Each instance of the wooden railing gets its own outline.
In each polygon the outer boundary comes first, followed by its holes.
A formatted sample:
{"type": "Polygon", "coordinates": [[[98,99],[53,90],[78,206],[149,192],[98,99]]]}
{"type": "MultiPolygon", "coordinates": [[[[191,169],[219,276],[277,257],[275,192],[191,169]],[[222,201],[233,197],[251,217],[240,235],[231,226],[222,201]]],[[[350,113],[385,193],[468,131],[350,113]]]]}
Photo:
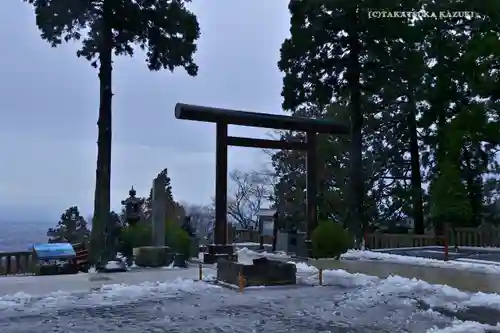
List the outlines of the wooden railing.
{"type": "MultiPolygon", "coordinates": [[[[445,243],[445,237],[432,234],[417,235],[413,234],[397,234],[373,233],[365,235],[365,246],[370,249],[396,248],[409,247],[416,247],[442,245],[445,243]]],[[[450,246],[456,246],[493,247],[500,247],[500,228],[492,227],[481,227],[477,228],[456,228],[455,230],[447,229],[447,241],[450,246]]]]}
{"type": "Polygon", "coordinates": [[[423,235],[401,234],[394,234],[375,233],[366,235],[365,242],[366,248],[371,249],[393,248],[412,247],[416,247],[429,246],[436,245],[436,237],[433,235],[423,235]]]}
{"type": "Polygon", "coordinates": [[[0,252],[0,275],[34,275],[34,269],[32,253],[31,251],[20,251],[16,252],[0,252]]]}
{"type": "Polygon", "coordinates": [[[452,245],[464,246],[487,247],[500,247],[500,228],[494,227],[481,227],[477,228],[456,228],[455,232],[452,230],[448,230],[449,244],[452,245]]]}

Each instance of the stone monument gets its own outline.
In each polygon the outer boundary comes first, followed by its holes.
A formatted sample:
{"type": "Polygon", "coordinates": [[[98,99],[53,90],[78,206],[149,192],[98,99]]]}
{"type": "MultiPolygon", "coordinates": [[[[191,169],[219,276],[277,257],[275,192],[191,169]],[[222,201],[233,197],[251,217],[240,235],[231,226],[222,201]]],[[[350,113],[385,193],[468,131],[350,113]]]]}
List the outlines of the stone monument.
{"type": "Polygon", "coordinates": [[[152,197],[151,228],[152,246],[142,247],[134,249],[137,266],[152,267],[168,266],[172,261],[173,257],[170,251],[169,247],[165,246],[166,228],[166,194],[163,181],[158,176],[153,180],[152,197]]]}
{"type": "Polygon", "coordinates": [[[166,193],[163,181],[158,176],[153,180],[152,203],[152,245],[154,246],[161,247],[165,246],[166,226],[166,193]]]}

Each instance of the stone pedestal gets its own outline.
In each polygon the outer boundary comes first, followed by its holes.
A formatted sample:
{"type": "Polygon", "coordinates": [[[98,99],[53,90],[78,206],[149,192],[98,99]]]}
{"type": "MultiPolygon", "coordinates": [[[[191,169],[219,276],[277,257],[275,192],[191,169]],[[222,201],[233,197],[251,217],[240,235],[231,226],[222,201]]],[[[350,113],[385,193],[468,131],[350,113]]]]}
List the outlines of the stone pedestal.
{"type": "Polygon", "coordinates": [[[210,244],[212,245],[208,245],[207,250],[204,254],[203,261],[207,264],[212,264],[217,263],[219,258],[223,258],[229,260],[233,260],[237,257],[234,253],[234,247],[231,245],[218,245],[210,244]]]}
{"type": "Polygon", "coordinates": [[[188,257],[184,254],[176,253],[174,257],[173,266],[175,267],[182,268],[186,268],[188,267],[187,263],[188,257]]]}
{"type": "Polygon", "coordinates": [[[146,247],[142,247],[134,249],[135,257],[135,262],[137,266],[148,267],[162,267],[170,265],[172,263],[174,256],[171,252],[169,247],[165,246],[150,246],[146,247]]]}
{"type": "Polygon", "coordinates": [[[217,268],[217,280],[233,285],[239,285],[239,275],[242,274],[244,281],[244,287],[253,286],[293,285],[296,284],[296,268],[295,264],[271,260],[264,258],[253,259],[253,265],[247,265],[224,259],[219,260],[217,268]]]}
{"type": "Polygon", "coordinates": [[[308,257],[309,255],[306,242],[306,234],[303,232],[289,233],[285,231],[279,231],[277,235],[277,246],[276,251],[283,251],[287,253],[292,253],[299,257],[308,257]]]}

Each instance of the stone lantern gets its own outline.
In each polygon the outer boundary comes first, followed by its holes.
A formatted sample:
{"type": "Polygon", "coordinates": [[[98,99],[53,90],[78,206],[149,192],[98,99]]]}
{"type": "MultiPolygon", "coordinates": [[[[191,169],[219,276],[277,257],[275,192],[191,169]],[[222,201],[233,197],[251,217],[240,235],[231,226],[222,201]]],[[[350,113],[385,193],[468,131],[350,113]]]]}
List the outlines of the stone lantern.
{"type": "Polygon", "coordinates": [[[132,185],[130,192],[129,190],[129,195],[126,199],[121,201],[121,204],[125,206],[125,219],[129,225],[135,225],[141,219],[141,215],[142,211],[141,208],[144,203],[144,199],[138,198],[136,196],[136,192],[132,185]]]}

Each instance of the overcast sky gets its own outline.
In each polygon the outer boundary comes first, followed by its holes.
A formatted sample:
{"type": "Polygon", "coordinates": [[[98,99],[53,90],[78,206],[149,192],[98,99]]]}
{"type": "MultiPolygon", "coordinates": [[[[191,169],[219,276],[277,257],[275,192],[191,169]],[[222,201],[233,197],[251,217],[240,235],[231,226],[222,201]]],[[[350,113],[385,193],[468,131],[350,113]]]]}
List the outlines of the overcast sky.
{"type": "MultiPolygon", "coordinates": [[[[175,103],[179,102],[274,113],[280,112],[282,76],[277,67],[281,42],[288,35],[289,19],[286,0],[219,0],[209,1],[195,0],[191,7],[197,14],[202,33],[195,58],[200,68],[199,75],[192,79],[181,69],[173,74],[166,71],[154,73],[148,71],[139,52],[135,58],[120,58],[115,60],[113,88],[113,120],[112,205],[116,210],[132,184],[142,196],[148,193],[153,177],[164,168],[168,168],[176,200],[197,203],[208,203],[214,192],[215,154],[215,125],[176,120],[173,113],[175,103]]],[[[76,44],[70,44],[54,49],[40,39],[32,7],[20,0],[0,1],[0,35],[2,46],[0,57],[0,157],[0,209],[2,218],[31,219],[35,214],[43,218],[56,218],[67,206],[78,205],[85,216],[92,212],[96,153],[98,94],[97,72],[86,61],[75,56],[76,44]]],[[[230,148],[229,168],[249,169],[262,167],[268,160],[266,155],[256,149],[230,148]]],[[[266,131],[239,127],[230,129],[230,134],[266,137],[266,131]]]]}

